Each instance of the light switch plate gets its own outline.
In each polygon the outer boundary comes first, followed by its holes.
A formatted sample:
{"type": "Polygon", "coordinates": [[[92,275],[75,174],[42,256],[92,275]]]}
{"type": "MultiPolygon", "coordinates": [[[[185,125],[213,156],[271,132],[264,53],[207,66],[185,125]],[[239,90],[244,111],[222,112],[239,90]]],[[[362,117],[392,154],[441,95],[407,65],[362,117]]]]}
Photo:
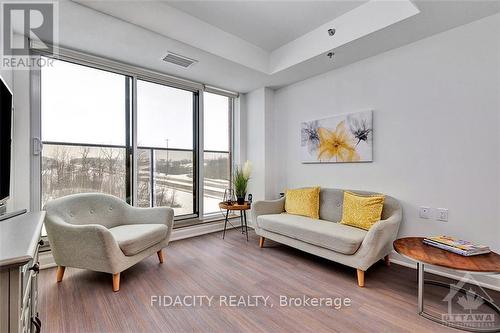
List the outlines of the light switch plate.
{"type": "Polygon", "coordinates": [[[420,207],[419,208],[419,217],[423,219],[429,219],[430,217],[430,207],[422,206],[420,207]]]}
{"type": "Polygon", "coordinates": [[[436,220],[441,221],[448,221],[448,209],[444,208],[437,208],[436,211],[436,220]]]}

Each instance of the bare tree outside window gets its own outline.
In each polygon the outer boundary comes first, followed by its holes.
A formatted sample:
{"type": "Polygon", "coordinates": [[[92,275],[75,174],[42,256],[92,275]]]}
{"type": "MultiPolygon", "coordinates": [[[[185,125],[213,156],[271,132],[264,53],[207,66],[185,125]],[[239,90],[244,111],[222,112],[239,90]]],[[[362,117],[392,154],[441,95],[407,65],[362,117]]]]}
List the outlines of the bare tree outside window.
{"type": "Polygon", "coordinates": [[[151,151],[144,149],[138,149],[137,164],[138,169],[137,173],[138,177],[137,184],[137,201],[136,205],[140,207],[148,207],[152,206],[151,190],[152,186],[151,182],[152,180],[150,176],[151,170],[151,151]]]}
{"type": "Polygon", "coordinates": [[[125,148],[114,148],[79,146],[59,145],[54,145],[46,144],[43,149],[42,164],[42,207],[49,200],[63,196],[76,193],[93,192],[99,192],[111,194],[124,199],[126,198],[125,163],[124,157],[125,153],[125,148]]]}

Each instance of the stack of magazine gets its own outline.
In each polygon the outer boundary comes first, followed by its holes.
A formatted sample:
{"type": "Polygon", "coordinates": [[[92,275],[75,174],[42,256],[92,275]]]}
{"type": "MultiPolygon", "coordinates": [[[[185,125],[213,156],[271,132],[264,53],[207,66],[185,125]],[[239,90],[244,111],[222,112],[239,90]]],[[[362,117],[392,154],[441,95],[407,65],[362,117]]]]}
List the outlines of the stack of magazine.
{"type": "Polygon", "coordinates": [[[471,256],[488,253],[490,252],[490,248],[487,246],[474,244],[468,241],[462,240],[447,236],[436,236],[432,237],[424,238],[423,242],[426,244],[445,250],[464,256],[471,256]]]}

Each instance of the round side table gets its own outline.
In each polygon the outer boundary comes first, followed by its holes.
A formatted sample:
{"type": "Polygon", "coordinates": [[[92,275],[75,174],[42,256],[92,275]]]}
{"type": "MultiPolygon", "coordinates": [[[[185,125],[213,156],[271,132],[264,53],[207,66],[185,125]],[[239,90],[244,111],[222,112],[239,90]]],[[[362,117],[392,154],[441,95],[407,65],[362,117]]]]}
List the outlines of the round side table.
{"type": "Polygon", "coordinates": [[[250,203],[247,201],[241,205],[234,202],[220,202],[219,207],[224,210],[226,210],[225,218],[223,236],[223,240],[226,232],[227,222],[234,228],[236,227],[228,220],[229,212],[232,211],[240,211],[241,232],[246,234],[246,239],[248,242],[248,229],[247,224],[246,211],[250,209],[251,207],[250,203]]]}
{"type": "Polygon", "coordinates": [[[495,304],[490,300],[465,289],[454,285],[449,285],[439,281],[429,280],[424,279],[425,270],[424,265],[428,264],[447,268],[472,274],[500,274],[500,255],[494,252],[469,257],[460,255],[428,245],[423,243],[424,237],[408,237],[395,240],[393,244],[395,251],[399,254],[417,263],[418,271],[418,312],[421,316],[447,326],[473,332],[498,332],[500,327],[486,328],[477,328],[468,326],[443,319],[425,312],[424,307],[424,284],[434,285],[441,287],[445,287],[468,296],[479,297],[490,308],[500,315],[500,307],[495,304]]]}

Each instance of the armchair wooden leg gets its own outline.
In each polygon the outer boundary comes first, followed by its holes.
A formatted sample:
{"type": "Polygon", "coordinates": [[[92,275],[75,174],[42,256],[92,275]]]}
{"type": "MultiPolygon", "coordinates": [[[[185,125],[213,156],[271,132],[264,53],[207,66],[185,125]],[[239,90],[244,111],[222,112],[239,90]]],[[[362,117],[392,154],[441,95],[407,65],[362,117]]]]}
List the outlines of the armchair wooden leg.
{"type": "Polygon", "coordinates": [[[162,249],[160,249],[157,253],[160,264],[163,264],[164,261],[164,257],[162,249]]]}
{"type": "Polygon", "coordinates": [[[57,282],[61,282],[63,278],[65,270],[65,266],[58,266],[57,269],[56,274],[56,278],[57,282]]]}
{"type": "Polygon", "coordinates": [[[365,272],[359,269],[357,269],[357,273],[358,285],[360,287],[364,287],[364,274],[365,272]]]}
{"type": "Polygon", "coordinates": [[[390,262],[389,255],[387,255],[384,257],[384,261],[386,266],[390,266],[390,262]]]}
{"type": "Polygon", "coordinates": [[[260,237],[259,242],[259,247],[261,248],[265,247],[264,246],[265,237],[260,237]]]}
{"type": "Polygon", "coordinates": [[[113,275],[113,291],[115,292],[119,291],[120,287],[120,273],[116,273],[114,274],[113,275]]]}

